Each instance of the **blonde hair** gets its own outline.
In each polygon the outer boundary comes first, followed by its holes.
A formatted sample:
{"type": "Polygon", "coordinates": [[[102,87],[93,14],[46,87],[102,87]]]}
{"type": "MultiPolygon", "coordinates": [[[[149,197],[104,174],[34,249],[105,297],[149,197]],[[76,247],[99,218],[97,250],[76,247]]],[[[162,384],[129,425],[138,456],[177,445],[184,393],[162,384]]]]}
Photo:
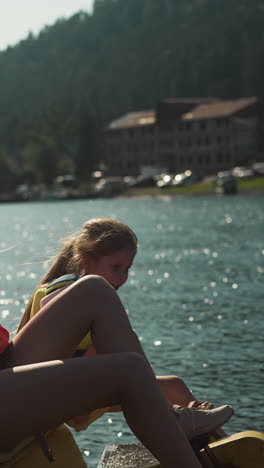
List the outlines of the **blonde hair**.
{"type": "MultiPolygon", "coordinates": [[[[49,270],[44,276],[40,282],[38,288],[45,286],[55,279],[63,275],[73,273],[81,276],[84,274],[83,267],[83,261],[86,256],[93,256],[97,258],[113,253],[119,250],[129,248],[133,249],[136,254],[137,248],[137,238],[135,234],[129,226],[117,220],[109,218],[95,218],[86,222],[80,231],[66,240],[61,249],[56,256],[52,265],[49,270]]],[[[18,330],[19,330],[29,321],[32,304],[35,292],[31,297],[23,314],[18,330]]]]}

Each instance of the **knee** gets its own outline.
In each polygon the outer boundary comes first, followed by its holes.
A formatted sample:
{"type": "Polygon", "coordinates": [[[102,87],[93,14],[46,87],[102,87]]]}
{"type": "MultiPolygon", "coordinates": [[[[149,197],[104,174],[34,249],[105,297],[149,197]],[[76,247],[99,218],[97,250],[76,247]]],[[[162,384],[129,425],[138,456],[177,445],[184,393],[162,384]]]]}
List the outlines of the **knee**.
{"type": "Polygon", "coordinates": [[[152,378],[153,378],[153,373],[149,363],[147,361],[144,357],[144,356],[136,352],[124,352],[126,353],[122,353],[124,360],[125,369],[126,369],[129,376],[132,380],[136,381],[140,381],[145,380],[148,376],[152,378]]]}
{"type": "Polygon", "coordinates": [[[174,375],[172,375],[171,378],[172,381],[177,383],[180,384],[184,384],[184,383],[183,379],[178,376],[174,375]]]}
{"type": "Polygon", "coordinates": [[[102,277],[98,275],[86,275],[78,280],[75,284],[75,286],[78,290],[78,293],[86,295],[88,293],[98,294],[101,297],[102,294],[111,293],[111,294],[115,293],[115,291],[113,287],[102,277]]]}
{"type": "Polygon", "coordinates": [[[95,287],[99,288],[106,287],[110,287],[112,288],[110,284],[101,276],[92,274],[88,275],[86,275],[79,279],[79,280],[75,283],[80,285],[83,287],[95,287]]]}
{"type": "Polygon", "coordinates": [[[173,375],[168,377],[170,378],[169,379],[172,385],[176,385],[178,387],[185,387],[186,385],[182,378],[178,377],[180,376],[173,375]]]}

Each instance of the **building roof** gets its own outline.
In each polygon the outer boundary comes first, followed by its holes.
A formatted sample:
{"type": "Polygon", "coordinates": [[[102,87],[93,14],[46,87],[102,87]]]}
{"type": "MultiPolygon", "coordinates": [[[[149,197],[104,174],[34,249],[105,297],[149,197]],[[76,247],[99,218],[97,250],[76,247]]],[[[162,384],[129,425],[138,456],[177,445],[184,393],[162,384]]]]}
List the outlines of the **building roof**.
{"type": "Polygon", "coordinates": [[[207,105],[210,103],[217,102],[220,100],[217,98],[183,98],[171,97],[173,98],[168,98],[160,100],[157,106],[157,122],[159,123],[178,120],[181,119],[182,115],[190,113],[192,109],[193,109],[199,105],[207,105]]]}
{"type": "MultiPolygon", "coordinates": [[[[216,118],[226,117],[236,113],[241,110],[244,109],[258,101],[258,97],[250,97],[248,98],[241,98],[233,100],[220,100],[216,98],[193,98],[169,98],[161,101],[161,103],[178,109],[178,115],[174,115],[173,120],[181,119],[184,120],[194,120],[216,118]]],[[[156,110],[143,110],[145,111],[130,112],[113,121],[108,125],[107,130],[115,130],[127,128],[140,127],[155,124],[158,116],[156,110]]]]}
{"type": "Polygon", "coordinates": [[[131,127],[138,127],[140,126],[154,124],[156,121],[156,111],[154,110],[148,110],[144,111],[134,112],[128,113],[113,121],[109,124],[108,129],[112,130],[131,127]]]}
{"type": "Polygon", "coordinates": [[[181,117],[183,120],[206,119],[224,117],[229,116],[251,105],[256,103],[259,99],[256,97],[251,97],[249,98],[241,98],[233,100],[225,100],[217,102],[206,104],[202,104],[195,107],[181,117]]]}
{"type": "Polygon", "coordinates": [[[175,104],[192,104],[194,103],[198,105],[199,104],[205,104],[207,103],[218,102],[222,100],[220,98],[212,97],[206,97],[184,98],[180,98],[170,97],[172,98],[167,98],[161,99],[160,103],[162,104],[163,103],[172,105],[175,104]]]}

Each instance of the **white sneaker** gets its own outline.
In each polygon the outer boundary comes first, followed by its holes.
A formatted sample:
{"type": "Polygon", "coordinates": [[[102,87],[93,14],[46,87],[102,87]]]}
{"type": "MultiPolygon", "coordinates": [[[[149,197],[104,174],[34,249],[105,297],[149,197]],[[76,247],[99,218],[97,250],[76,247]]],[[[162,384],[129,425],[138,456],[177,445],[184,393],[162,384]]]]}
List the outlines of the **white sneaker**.
{"type": "Polygon", "coordinates": [[[210,410],[203,410],[188,408],[174,408],[174,412],[176,416],[181,427],[185,433],[189,440],[200,435],[208,433],[220,427],[228,421],[234,413],[234,411],[232,407],[228,405],[226,405],[210,410]]]}

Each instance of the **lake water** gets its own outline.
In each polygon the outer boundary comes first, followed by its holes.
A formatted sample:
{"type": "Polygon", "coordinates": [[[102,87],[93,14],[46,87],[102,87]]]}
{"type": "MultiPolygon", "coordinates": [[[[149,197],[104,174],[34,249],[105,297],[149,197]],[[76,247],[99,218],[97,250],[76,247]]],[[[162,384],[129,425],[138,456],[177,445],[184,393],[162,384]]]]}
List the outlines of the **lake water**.
{"type": "MultiPolygon", "coordinates": [[[[130,319],[157,374],[177,374],[184,378],[199,399],[208,399],[218,404],[228,403],[234,406],[236,414],[225,427],[229,433],[250,429],[264,432],[263,375],[264,327],[263,323],[264,235],[264,196],[236,196],[228,198],[204,197],[148,199],[120,199],[10,204],[0,204],[1,228],[0,249],[10,249],[0,254],[1,274],[0,299],[1,323],[11,330],[15,330],[27,299],[48,266],[44,262],[58,250],[59,239],[77,230],[89,218],[101,216],[115,217],[129,224],[137,233],[139,240],[139,251],[127,283],[120,291],[120,295],[128,311],[130,319]]],[[[86,431],[76,435],[76,439],[89,465],[95,468],[106,444],[131,442],[135,440],[121,415],[108,413],[86,431]]]]}

